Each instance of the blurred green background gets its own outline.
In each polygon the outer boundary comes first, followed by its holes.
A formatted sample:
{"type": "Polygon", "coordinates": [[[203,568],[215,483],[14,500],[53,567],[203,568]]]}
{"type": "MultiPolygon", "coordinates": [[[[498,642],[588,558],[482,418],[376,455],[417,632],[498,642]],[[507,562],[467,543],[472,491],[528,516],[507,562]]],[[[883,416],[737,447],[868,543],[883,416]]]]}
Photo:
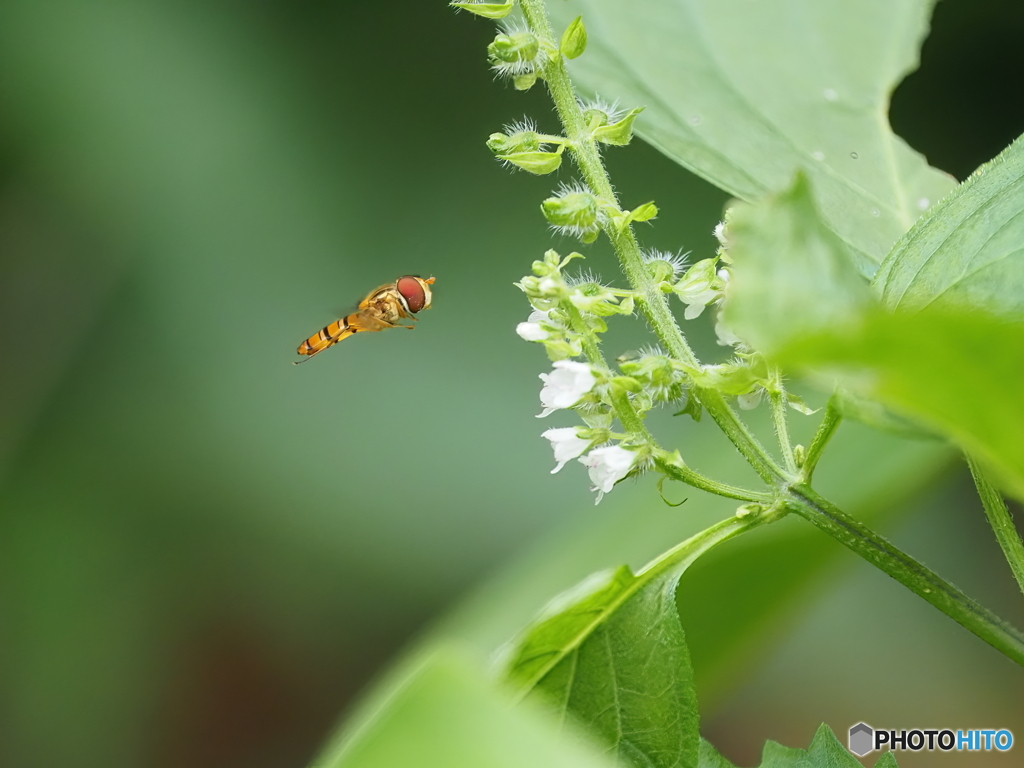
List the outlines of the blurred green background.
{"type": "MultiPolygon", "coordinates": [[[[554,476],[542,429],[572,422],[534,419],[544,354],[513,334],[529,307],[512,284],[552,242],[537,207],[555,182],[500,170],[482,144],[489,132],[528,113],[551,132],[558,128],[543,93],[520,94],[493,80],[482,55],[493,27],[435,2],[396,3],[5,0],[0,6],[0,422],[0,761],[4,766],[298,766],[311,759],[342,710],[381,666],[435,617],[516,558],[557,559],[583,529],[607,538],[578,567],[642,562],[690,531],[686,507],[664,508],[649,480],[615,492],[595,510],[581,466],[554,476]],[[358,337],[298,368],[289,365],[298,342],[347,311],[369,290],[404,273],[436,275],[435,304],[413,333],[358,337]],[[654,519],[665,531],[630,549],[630,527],[654,519]]],[[[805,745],[822,719],[840,732],[859,719],[892,726],[1009,727],[1024,739],[1019,669],[827,539],[788,520],[786,534],[823,568],[740,638],[728,663],[710,660],[735,613],[759,609],[743,603],[744,584],[784,583],[786,564],[773,560],[769,537],[756,558],[737,543],[683,580],[706,734],[734,761],[753,763],[765,738],[805,745]],[[713,586],[731,580],[733,607],[724,609],[713,586]]],[[[1021,133],[1024,13],[1017,3],[943,0],[919,71],[898,89],[891,114],[895,128],[936,165],[962,178],[1021,133]]],[[[914,472],[878,491],[890,516],[878,526],[953,581],[1020,624],[1024,613],[961,469],[949,470],[933,447],[912,447],[914,472]]],[[[709,254],[725,196],[639,143],[608,157],[625,205],[656,199],[663,216],[641,233],[646,245],[709,254]]],[[[856,473],[844,466],[823,467],[837,497],[858,493],[856,473]]],[[[871,435],[853,425],[842,435],[873,472],[871,435]]],[[[645,340],[621,320],[608,338],[613,355],[645,340]]],[[[607,252],[595,245],[586,265],[610,278],[615,269],[607,252]]],[[[692,451],[714,436],[692,429],[692,451]]],[[[1013,752],[984,763],[1012,766],[1013,752]]],[[[516,624],[491,628],[497,641],[516,624]]]]}

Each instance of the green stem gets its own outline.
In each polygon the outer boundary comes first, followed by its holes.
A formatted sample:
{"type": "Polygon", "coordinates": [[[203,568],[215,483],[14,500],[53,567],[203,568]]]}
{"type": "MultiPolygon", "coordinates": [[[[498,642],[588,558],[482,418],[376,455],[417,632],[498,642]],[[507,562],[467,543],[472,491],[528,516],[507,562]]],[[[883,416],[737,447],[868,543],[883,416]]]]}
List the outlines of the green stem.
{"type": "Polygon", "coordinates": [[[770,494],[741,488],[713,480],[685,466],[681,466],[660,458],[655,460],[657,468],[668,477],[696,488],[716,495],[748,502],[755,502],[767,505],[771,504],[772,498],[770,494]]]}
{"type": "Polygon", "coordinates": [[[802,477],[804,482],[809,484],[819,459],[826,446],[832,437],[842,420],[842,416],[834,405],[834,398],[831,398],[826,406],[825,413],[811,444],[807,450],[802,470],[802,477]]]}
{"type": "Polygon", "coordinates": [[[1001,495],[987,479],[973,457],[968,455],[967,460],[986,514],[998,542],[1017,582],[1022,592],[1024,592],[1024,544],[1013,523],[1012,518],[1001,495]]]}
{"type": "Polygon", "coordinates": [[[686,568],[709,550],[725,541],[774,519],[767,515],[750,515],[745,517],[734,516],[721,521],[698,533],[662,554],[639,570],[636,575],[638,580],[642,579],[645,583],[666,571],[679,567],[686,568]]]}
{"type": "Polygon", "coordinates": [[[889,575],[1015,662],[1024,666],[1024,635],[1018,630],[914,559],[894,546],[885,539],[820,496],[805,484],[795,484],[787,490],[786,501],[789,508],[889,575]]]}
{"type": "MultiPolygon", "coordinates": [[[[605,229],[631,287],[638,293],[638,303],[649,324],[665,348],[677,360],[696,369],[700,364],[681,331],[663,293],[651,277],[643,262],[639,246],[631,227],[620,229],[609,223],[605,229]]],[[[570,144],[573,155],[584,179],[594,194],[620,207],[602,160],[597,144],[591,136],[573,86],[561,57],[557,55],[544,69],[543,75],[570,144]]],[[[785,481],[786,475],[718,391],[695,387],[692,392],[708,413],[765,482],[775,484],[785,481]]],[[[520,0],[520,6],[529,25],[535,33],[550,40],[556,40],[547,15],[543,0],[520,0]]]]}
{"type": "Polygon", "coordinates": [[[781,381],[781,377],[777,369],[771,369],[772,386],[768,393],[773,424],[786,467],[793,476],[797,475],[797,468],[788,428],[787,413],[787,402],[786,393],[781,381]]]}

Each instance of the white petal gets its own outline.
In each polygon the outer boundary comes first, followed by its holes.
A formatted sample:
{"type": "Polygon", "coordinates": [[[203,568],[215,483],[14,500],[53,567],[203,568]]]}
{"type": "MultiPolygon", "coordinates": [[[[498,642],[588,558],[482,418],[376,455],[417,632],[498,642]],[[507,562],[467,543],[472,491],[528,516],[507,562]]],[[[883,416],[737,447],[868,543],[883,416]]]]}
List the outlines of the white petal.
{"type": "Polygon", "coordinates": [[[540,374],[540,378],[545,382],[540,394],[541,403],[545,411],[540,416],[544,416],[556,409],[568,408],[574,405],[593,388],[596,380],[588,364],[574,361],[560,360],[553,364],[554,370],[549,374],[540,374]]]}
{"type": "Polygon", "coordinates": [[[550,472],[553,474],[558,472],[568,461],[581,455],[590,446],[590,441],[577,437],[576,428],[558,428],[545,431],[542,435],[551,442],[557,466],[550,472]]]}
{"type": "Polygon", "coordinates": [[[687,320],[693,320],[700,316],[703,312],[706,305],[702,303],[689,303],[684,313],[684,318],[687,320]]]}
{"type": "Polygon", "coordinates": [[[516,333],[522,338],[527,341],[536,342],[543,341],[548,338],[548,332],[543,329],[539,323],[531,322],[520,322],[516,328],[516,333]]]}
{"type": "Polygon", "coordinates": [[[586,456],[580,457],[579,461],[588,467],[590,479],[595,486],[591,489],[599,492],[598,500],[613,488],[616,483],[627,475],[637,460],[637,453],[615,445],[594,449],[586,456]]]}

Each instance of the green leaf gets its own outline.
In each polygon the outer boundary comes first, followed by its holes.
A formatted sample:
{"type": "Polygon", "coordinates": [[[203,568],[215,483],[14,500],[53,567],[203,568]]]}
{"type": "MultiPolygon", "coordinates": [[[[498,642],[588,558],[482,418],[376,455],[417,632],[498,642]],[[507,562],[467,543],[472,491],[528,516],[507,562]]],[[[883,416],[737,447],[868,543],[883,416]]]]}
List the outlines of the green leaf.
{"type": "Polygon", "coordinates": [[[1024,501],[1024,442],[1020,439],[1024,422],[1024,398],[1020,397],[1021,352],[1024,348],[1024,326],[976,313],[954,312],[934,306],[915,315],[869,312],[858,327],[796,340],[780,353],[782,363],[806,369],[827,370],[853,391],[876,400],[957,442],[964,450],[985,463],[1000,486],[1024,501]]]}
{"type": "Polygon", "coordinates": [[[585,92],[648,107],[637,133],[668,156],[739,198],[751,200],[787,186],[795,171],[803,167],[813,183],[816,204],[828,226],[858,254],[858,270],[870,277],[897,239],[908,230],[921,212],[955,186],[950,178],[932,168],[889,129],[887,114],[889,97],[896,83],[917,65],[917,52],[933,3],[929,0],[830,0],[814,3],[797,0],[757,3],[746,0],[649,0],[643,3],[624,3],[617,0],[583,0],[549,6],[556,23],[566,23],[582,11],[588,20],[589,54],[571,63],[571,74],[585,92]]]}
{"type": "Polygon", "coordinates": [[[387,717],[366,720],[325,750],[310,768],[466,768],[520,768],[524,766],[559,765],[568,768],[615,768],[615,763],[577,734],[559,734],[558,726],[530,707],[509,708],[506,697],[488,682],[483,666],[462,648],[442,645],[408,660],[396,673],[387,700],[377,704],[387,709],[387,717]]]}
{"type": "Polygon", "coordinates": [[[854,321],[875,301],[866,282],[859,276],[839,238],[824,225],[815,208],[809,183],[801,173],[790,188],[756,205],[742,204],[731,209],[727,231],[730,244],[729,253],[735,264],[728,291],[724,317],[728,326],[762,352],[771,352],[791,339],[829,327],[841,327],[854,321]]]}
{"type": "Polygon", "coordinates": [[[875,283],[887,308],[915,310],[931,305],[981,308],[1018,320],[1024,319],[1024,140],[1022,136],[992,161],[980,167],[967,181],[930,210],[897,244],[876,275],[875,283]]]}
{"type": "Polygon", "coordinates": [[[556,599],[536,622],[527,628],[510,651],[507,677],[524,695],[536,694],[587,727],[617,753],[639,765],[662,766],[696,765],[699,741],[699,717],[689,655],[674,596],[681,573],[701,554],[758,522],[732,517],[685,541],[636,575],[627,567],[594,575],[573,590],[556,599]]]}
{"type": "MultiPolygon", "coordinates": [[[[861,768],[861,763],[842,745],[828,726],[823,723],[816,732],[808,749],[789,748],[772,741],[766,742],[762,755],[762,761],[759,768],[861,768]]],[[[719,754],[710,743],[702,739],[700,753],[699,768],[735,768],[732,763],[719,754]]],[[[897,764],[891,752],[885,752],[876,764],[876,768],[897,768],[897,764]]]]}

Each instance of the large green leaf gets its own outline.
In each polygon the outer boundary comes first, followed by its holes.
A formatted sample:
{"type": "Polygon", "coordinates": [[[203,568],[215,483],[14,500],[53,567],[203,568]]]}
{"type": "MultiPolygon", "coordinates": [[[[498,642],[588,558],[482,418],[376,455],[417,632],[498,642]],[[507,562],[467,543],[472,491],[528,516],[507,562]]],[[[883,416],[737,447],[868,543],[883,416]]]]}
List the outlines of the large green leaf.
{"type": "Polygon", "coordinates": [[[982,166],[962,185],[931,210],[904,236],[886,259],[875,278],[875,283],[887,308],[915,310],[932,305],[984,308],[1016,320],[1024,320],[1024,137],[1017,140],[992,161],[982,166]]]}
{"type": "Polygon", "coordinates": [[[779,356],[783,363],[796,367],[828,370],[856,392],[875,399],[949,437],[986,464],[1004,489],[1024,501],[1024,402],[1019,391],[1024,345],[1024,325],[1006,323],[989,316],[930,308],[914,315],[869,312],[858,327],[842,332],[825,333],[792,342],[779,356]]]}
{"type": "Polygon", "coordinates": [[[343,764],[348,768],[518,768],[525,766],[557,766],[567,768],[615,768],[616,763],[594,746],[571,734],[560,734],[558,727],[531,707],[509,708],[506,697],[487,681],[482,664],[470,662],[462,649],[442,645],[408,659],[397,672],[398,679],[386,702],[377,702],[377,706],[387,706],[386,715],[359,723],[359,738],[341,740],[334,751],[325,753],[311,768],[329,768],[343,764]]]}
{"type": "Polygon", "coordinates": [[[933,169],[890,130],[887,114],[890,93],[902,77],[917,65],[917,53],[932,5],[929,0],[775,0],[769,3],[746,0],[647,0],[641,4],[611,0],[574,0],[549,4],[559,30],[582,13],[590,41],[585,54],[569,63],[571,74],[585,92],[647,108],[635,124],[637,133],[676,161],[738,197],[751,200],[786,186],[797,169],[804,168],[813,182],[816,202],[828,226],[858,254],[858,268],[869,277],[897,240],[924,210],[954,187],[951,178],[933,169]]]}
{"type": "Polygon", "coordinates": [[[979,313],[934,306],[915,314],[886,312],[844,264],[845,251],[820,222],[805,187],[799,180],[792,190],[735,212],[732,249],[736,272],[727,301],[726,316],[741,336],[747,336],[763,351],[795,370],[830,373],[829,379],[859,395],[871,398],[949,438],[988,464],[1007,490],[1024,499],[1024,441],[1019,440],[1024,423],[1024,404],[1015,388],[1023,368],[1024,326],[979,313]]]}
{"type": "Polygon", "coordinates": [[[524,694],[535,693],[557,706],[560,715],[583,723],[617,754],[639,765],[667,768],[696,765],[699,748],[699,717],[692,669],[675,598],[680,575],[701,553],[752,526],[751,522],[732,517],[691,538],[636,575],[627,567],[593,577],[554,602],[542,617],[526,629],[512,651],[507,676],[524,694]]]}
{"type": "MultiPolygon", "coordinates": [[[[808,749],[789,748],[772,741],[766,742],[762,755],[762,761],[759,768],[860,768],[861,764],[838,740],[830,728],[823,723],[816,732],[808,749]]],[[[732,763],[720,755],[710,743],[702,739],[699,768],[734,768],[732,763]]],[[[897,768],[897,763],[891,752],[885,752],[876,763],[876,768],[897,768]]]]}

